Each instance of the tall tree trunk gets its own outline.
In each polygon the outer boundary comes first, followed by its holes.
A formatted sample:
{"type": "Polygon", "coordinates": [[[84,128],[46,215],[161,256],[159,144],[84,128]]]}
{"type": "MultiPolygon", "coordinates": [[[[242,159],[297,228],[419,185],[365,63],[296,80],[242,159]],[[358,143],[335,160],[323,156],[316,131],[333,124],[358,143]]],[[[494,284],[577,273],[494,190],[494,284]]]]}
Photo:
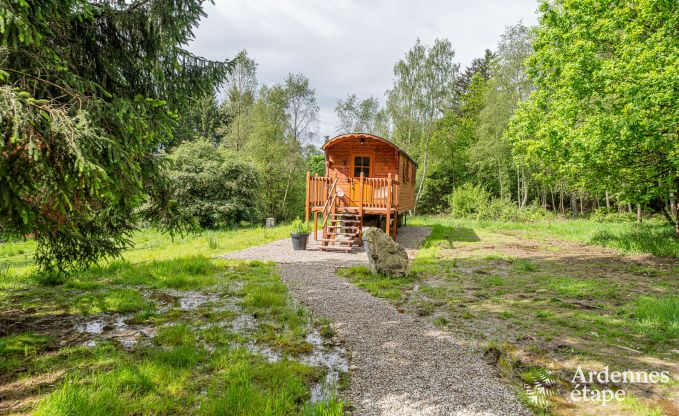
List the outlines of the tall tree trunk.
{"type": "Polygon", "coordinates": [[[679,239],[679,198],[676,196],[679,196],[679,179],[675,180],[677,191],[670,195],[670,200],[672,207],[673,213],[675,220],[675,238],[679,239]]]}
{"type": "Polygon", "coordinates": [[[610,210],[611,207],[610,202],[608,190],[605,191],[606,208],[610,210]]]}
{"type": "Polygon", "coordinates": [[[640,203],[638,203],[637,206],[637,223],[640,224],[642,223],[642,208],[640,203]]]}
{"type": "Polygon", "coordinates": [[[294,170],[294,164],[291,164],[286,185],[282,202],[281,211],[284,216],[286,214],[285,213],[287,197],[289,190],[292,178],[293,168],[294,170]]]}
{"type": "Polygon", "coordinates": [[[521,186],[523,194],[519,196],[521,199],[520,208],[525,208],[527,204],[529,185],[524,168],[522,167],[520,171],[521,171],[521,180],[522,184],[521,186]]]}
{"type": "Polygon", "coordinates": [[[521,207],[521,182],[520,173],[517,169],[517,205],[520,209],[521,207]]]}
{"type": "Polygon", "coordinates": [[[430,135],[427,133],[427,137],[425,140],[425,146],[423,160],[423,167],[421,180],[420,185],[417,192],[415,200],[415,205],[413,211],[415,214],[417,211],[418,204],[426,179],[427,172],[428,150],[429,139],[430,135]]]}
{"type": "Polygon", "coordinates": [[[661,206],[661,211],[663,214],[663,215],[667,220],[670,224],[675,225],[675,221],[673,217],[667,210],[664,203],[661,206]]]}
{"type": "Polygon", "coordinates": [[[577,197],[574,191],[571,195],[570,203],[573,217],[576,218],[578,213],[577,210],[577,197]]]}
{"type": "Polygon", "coordinates": [[[552,188],[550,188],[551,200],[551,207],[553,212],[556,212],[557,209],[555,203],[555,198],[554,193],[552,188]]]}
{"type": "Polygon", "coordinates": [[[563,188],[563,184],[560,184],[559,194],[560,204],[560,211],[562,215],[565,215],[564,197],[563,188]]]}
{"type": "Polygon", "coordinates": [[[632,205],[631,203],[627,203],[627,207],[628,213],[632,213],[632,205]]]}

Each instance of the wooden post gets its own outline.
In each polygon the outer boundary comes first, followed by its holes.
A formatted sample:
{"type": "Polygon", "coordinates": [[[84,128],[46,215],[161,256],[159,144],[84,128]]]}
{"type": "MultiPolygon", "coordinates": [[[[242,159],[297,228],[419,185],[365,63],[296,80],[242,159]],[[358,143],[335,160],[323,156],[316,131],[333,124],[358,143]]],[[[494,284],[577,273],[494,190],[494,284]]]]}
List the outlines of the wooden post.
{"type": "MultiPolygon", "coordinates": [[[[332,209],[330,214],[329,215],[333,214],[333,222],[331,222],[327,221],[332,225],[337,226],[337,224],[335,221],[336,217],[334,215],[337,211],[337,187],[340,185],[337,181],[337,174],[335,171],[333,182],[337,182],[337,183],[334,194],[332,195],[333,201],[331,201],[331,205],[332,209]]],[[[331,238],[331,239],[335,240],[335,235],[333,234],[331,238]]],[[[335,229],[335,234],[337,231],[337,229],[335,229]]]]}
{"type": "Polygon", "coordinates": [[[398,227],[399,211],[400,202],[399,197],[400,190],[399,175],[397,174],[396,173],[394,182],[395,182],[394,196],[395,204],[395,211],[394,234],[394,240],[396,240],[397,231],[398,227]]]}
{"type": "Polygon", "coordinates": [[[309,221],[310,209],[310,194],[311,176],[309,171],[307,171],[306,176],[306,188],[305,209],[305,221],[307,222],[309,221]]]}
{"type": "Polygon", "coordinates": [[[359,246],[363,246],[362,239],[362,233],[363,215],[364,193],[364,174],[361,170],[359,181],[359,215],[360,221],[358,225],[358,237],[359,241],[358,242],[359,246]]]}
{"type": "Polygon", "coordinates": [[[399,176],[397,173],[395,176],[395,188],[394,192],[395,208],[397,213],[400,205],[400,199],[399,201],[400,193],[400,189],[399,176]]]}
{"type": "Polygon", "coordinates": [[[313,237],[314,241],[317,241],[317,225],[318,211],[314,211],[313,214],[313,227],[314,233],[313,237]]]}
{"type": "MultiPolygon", "coordinates": [[[[325,212],[325,204],[327,203],[328,199],[328,191],[329,193],[328,186],[328,182],[324,180],[323,193],[323,199],[324,203],[323,218],[324,224],[327,225],[327,221],[326,219],[328,215],[329,214],[325,212]]],[[[325,239],[326,237],[326,228],[324,225],[322,232],[322,238],[325,239]]]]}
{"type": "Polygon", "coordinates": [[[391,209],[391,204],[392,194],[391,196],[392,188],[392,178],[391,173],[388,174],[387,183],[387,205],[386,210],[387,208],[386,219],[386,234],[390,236],[391,227],[390,229],[391,209]]]}

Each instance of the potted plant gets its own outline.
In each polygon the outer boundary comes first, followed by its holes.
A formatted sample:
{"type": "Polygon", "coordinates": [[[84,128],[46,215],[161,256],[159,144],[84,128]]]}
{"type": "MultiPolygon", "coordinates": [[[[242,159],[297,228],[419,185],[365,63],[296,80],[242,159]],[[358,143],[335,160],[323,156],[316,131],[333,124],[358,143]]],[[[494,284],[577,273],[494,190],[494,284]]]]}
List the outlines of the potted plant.
{"type": "Polygon", "coordinates": [[[308,222],[304,222],[298,218],[293,220],[291,224],[289,229],[292,242],[293,250],[306,250],[309,235],[312,229],[312,225],[308,222]]]}

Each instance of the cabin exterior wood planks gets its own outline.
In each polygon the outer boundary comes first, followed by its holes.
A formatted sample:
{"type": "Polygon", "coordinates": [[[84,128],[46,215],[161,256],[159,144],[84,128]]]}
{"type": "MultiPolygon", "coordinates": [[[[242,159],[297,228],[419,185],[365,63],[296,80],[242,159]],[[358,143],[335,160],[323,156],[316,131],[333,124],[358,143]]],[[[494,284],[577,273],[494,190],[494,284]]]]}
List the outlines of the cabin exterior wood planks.
{"type": "MultiPolygon", "coordinates": [[[[363,133],[351,133],[335,137],[327,141],[322,148],[325,153],[326,176],[322,177],[307,175],[306,206],[306,220],[313,213],[315,226],[319,213],[323,221],[323,232],[322,247],[336,246],[339,236],[345,237],[342,241],[357,238],[360,245],[361,229],[365,218],[375,217],[386,220],[385,227],[386,232],[395,237],[399,217],[415,207],[415,182],[417,165],[410,156],[392,142],[374,135],[363,133]]],[[[353,245],[344,246],[340,244],[341,248],[349,251],[353,245]]]]}

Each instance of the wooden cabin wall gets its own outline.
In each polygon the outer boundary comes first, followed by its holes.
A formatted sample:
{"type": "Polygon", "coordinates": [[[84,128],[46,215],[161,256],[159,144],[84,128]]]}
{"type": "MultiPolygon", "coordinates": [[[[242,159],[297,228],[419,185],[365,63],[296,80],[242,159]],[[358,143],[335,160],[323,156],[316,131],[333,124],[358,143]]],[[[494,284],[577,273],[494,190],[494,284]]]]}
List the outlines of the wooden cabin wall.
{"type": "Polygon", "coordinates": [[[415,208],[415,186],[416,168],[413,162],[405,156],[401,154],[399,160],[399,179],[400,183],[399,192],[399,212],[406,212],[415,208]]]}
{"type": "Polygon", "coordinates": [[[350,139],[336,144],[326,150],[327,175],[331,177],[337,174],[339,180],[338,184],[347,195],[350,191],[350,182],[353,157],[357,155],[367,155],[371,157],[371,177],[386,178],[390,172],[394,176],[398,171],[398,152],[391,146],[381,142],[365,140],[364,144],[360,144],[358,139],[350,139]]]}
{"type": "Polygon", "coordinates": [[[332,177],[337,173],[338,183],[346,195],[350,195],[350,179],[352,175],[353,157],[359,155],[366,155],[371,157],[371,173],[369,177],[386,178],[390,172],[394,176],[398,174],[400,184],[399,189],[399,212],[406,212],[415,208],[415,189],[416,165],[396,148],[386,143],[366,139],[362,145],[358,138],[342,141],[326,149],[326,168],[327,176],[332,177]]]}

